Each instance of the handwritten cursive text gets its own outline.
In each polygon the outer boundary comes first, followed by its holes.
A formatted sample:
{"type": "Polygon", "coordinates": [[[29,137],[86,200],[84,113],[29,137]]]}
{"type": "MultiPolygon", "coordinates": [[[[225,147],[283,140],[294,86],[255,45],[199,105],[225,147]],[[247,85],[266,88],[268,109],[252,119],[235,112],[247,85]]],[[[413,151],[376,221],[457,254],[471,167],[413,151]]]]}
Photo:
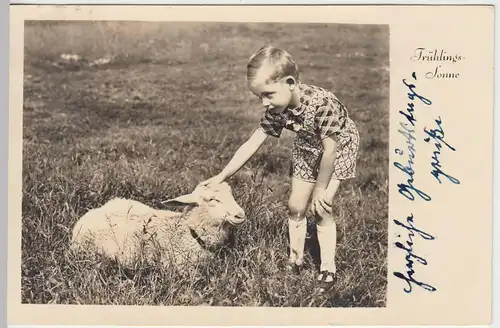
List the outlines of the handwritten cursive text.
{"type": "MultiPolygon", "coordinates": [[[[401,129],[397,131],[404,136],[405,135],[408,154],[408,159],[406,164],[404,165],[399,162],[393,162],[394,166],[404,173],[406,177],[406,183],[398,183],[398,192],[409,200],[415,200],[414,191],[419,196],[426,201],[430,201],[431,197],[421,190],[415,187],[415,171],[413,166],[416,155],[415,136],[415,130],[414,128],[416,120],[415,113],[415,99],[419,99],[423,103],[427,105],[433,104],[430,100],[416,92],[416,87],[414,83],[410,83],[405,79],[402,80],[407,89],[407,97],[409,100],[405,111],[398,111],[406,120],[406,122],[400,122],[401,129]]],[[[395,152],[399,155],[405,155],[404,151],[400,149],[396,149],[395,152]]],[[[413,71],[412,76],[413,80],[417,81],[416,73],[413,71]]]]}
{"type": "MultiPolygon", "coordinates": [[[[435,237],[415,227],[413,213],[411,215],[407,217],[406,224],[396,219],[392,220],[395,224],[405,229],[408,234],[404,244],[400,242],[396,242],[395,245],[398,249],[405,251],[406,269],[405,273],[397,272],[393,272],[394,276],[405,281],[408,286],[403,290],[407,293],[411,293],[413,289],[413,284],[431,292],[438,290],[429,284],[417,280],[414,276],[416,273],[414,266],[416,264],[415,261],[425,266],[427,265],[427,260],[422,257],[415,254],[414,249],[415,244],[414,237],[419,236],[425,240],[434,240],[435,237]]],[[[401,235],[397,236],[401,238],[401,235]]]]}
{"type": "Polygon", "coordinates": [[[443,147],[443,145],[453,151],[457,150],[444,140],[445,134],[442,125],[442,121],[441,117],[437,117],[439,118],[434,120],[438,127],[436,128],[428,130],[424,127],[424,131],[428,136],[423,140],[428,143],[432,140],[434,144],[436,150],[433,152],[431,165],[434,169],[430,173],[442,184],[440,177],[442,175],[450,181],[455,184],[460,184],[460,181],[456,178],[444,172],[442,169],[441,160],[440,162],[439,156],[443,147]]]}

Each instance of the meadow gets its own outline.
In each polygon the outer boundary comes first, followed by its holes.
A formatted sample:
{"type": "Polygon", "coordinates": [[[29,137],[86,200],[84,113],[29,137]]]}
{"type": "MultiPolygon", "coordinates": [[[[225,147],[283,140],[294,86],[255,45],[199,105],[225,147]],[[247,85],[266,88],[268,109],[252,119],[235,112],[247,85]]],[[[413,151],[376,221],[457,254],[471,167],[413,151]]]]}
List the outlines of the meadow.
{"type": "Polygon", "coordinates": [[[387,26],[319,24],[231,24],[136,22],[28,22],[25,27],[23,130],[22,267],[22,303],[48,304],[275,306],[382,307],[386,304],[387,272],[389,79],[389,31],[387,26]],[[334,294],[324,298],[311,294],[318,254],[313,221],[309,223],[310,237],[307,242],[308,268],[299,277],[282,271],[287,258],[287,201],[290,190],[289,168],[293,134],[285,131],[280,139],[270,139],[230,182],[236,199],[246,211],[249,220],[235,232],[234,244],[201,270],[199,279],[187,280],[156,266],[138,266],[132,269],[122,268],[113,261],[100,258],[81,258],[67,251],[73,225],[82,214],[114,197],[132,198],[161,209],[161,201],[189,192],[201,181],[219,172],[258,124],[264,108],[245,87],[245,66],[250,54],[265,43],[286,48],[300,65],[302,82],[330,88],[346,105],[360,132],[361,141],[357,177],[341,185],[334,208],[338,227],[337,267],[339,272],[338,288],[334,294]],[[61,54],[77,54],[81,59],[71,64],[61,61],[61,54]]]}

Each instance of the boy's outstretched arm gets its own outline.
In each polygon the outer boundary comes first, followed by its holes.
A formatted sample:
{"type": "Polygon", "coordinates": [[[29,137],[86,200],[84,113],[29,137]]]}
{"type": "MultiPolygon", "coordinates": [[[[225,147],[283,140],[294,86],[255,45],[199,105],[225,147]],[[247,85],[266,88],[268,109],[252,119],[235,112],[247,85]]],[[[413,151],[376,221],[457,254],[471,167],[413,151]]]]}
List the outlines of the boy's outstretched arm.
{"type": "Polygon", "coordinates": [[[228,179],[241,169],[241,168],[258,150],[268,137],[268,135],[260,128],[256,130],[244,144],[240,146],[224,169],[220,173],[213,177],[200,183],[199,186],[207,185],[211,183],[220,183],[228,179]]]}

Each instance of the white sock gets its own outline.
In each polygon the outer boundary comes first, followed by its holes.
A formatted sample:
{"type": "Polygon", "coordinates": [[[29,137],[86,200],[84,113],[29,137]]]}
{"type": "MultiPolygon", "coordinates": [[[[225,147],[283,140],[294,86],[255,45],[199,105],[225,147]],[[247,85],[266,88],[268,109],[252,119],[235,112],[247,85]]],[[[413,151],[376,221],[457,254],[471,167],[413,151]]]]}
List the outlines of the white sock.
{"type": "Polygon", "coordinates": [[[290,262],[295,263],[299,265],[303,263],[304,254],[305,240],[307,229],[307,221],[304,217],[303,219],[295,220],[289,219],[288,222],[289,228],[290,250],[290,262]]]}
{"type": "Polygon", "coordinates": [[[321,271],[326,270],[336,274],[336,265],[335,261],[337,236],[336,225],[334,221],[333,223],[326,225],[321,225],[317,224],[317,231],[318,241],[320,249],[321,265],[321,271]]]}

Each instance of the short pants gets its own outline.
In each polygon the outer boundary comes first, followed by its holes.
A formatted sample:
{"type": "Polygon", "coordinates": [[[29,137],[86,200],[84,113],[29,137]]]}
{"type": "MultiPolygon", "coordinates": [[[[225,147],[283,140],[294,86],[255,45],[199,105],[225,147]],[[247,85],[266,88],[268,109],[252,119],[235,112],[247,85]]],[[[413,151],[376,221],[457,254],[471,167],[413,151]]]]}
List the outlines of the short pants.
{"type": "MultiPolygon", "coordinates": [[[[300,180],[308,182],[316,182],[319,171],[320,164],[323,152],[321,141],[317,137],[308,135],[306,132],[298,132],[295,138],[292,151],[292,176],[300,180]]],[[[351,119],[347,120],[345,128],[336,135],[337,145],[337,155],[334,164],[334,170],[331,178],[342,180],[356,177],[356,164],[360,138],[357,130],[351,119]]]]}

